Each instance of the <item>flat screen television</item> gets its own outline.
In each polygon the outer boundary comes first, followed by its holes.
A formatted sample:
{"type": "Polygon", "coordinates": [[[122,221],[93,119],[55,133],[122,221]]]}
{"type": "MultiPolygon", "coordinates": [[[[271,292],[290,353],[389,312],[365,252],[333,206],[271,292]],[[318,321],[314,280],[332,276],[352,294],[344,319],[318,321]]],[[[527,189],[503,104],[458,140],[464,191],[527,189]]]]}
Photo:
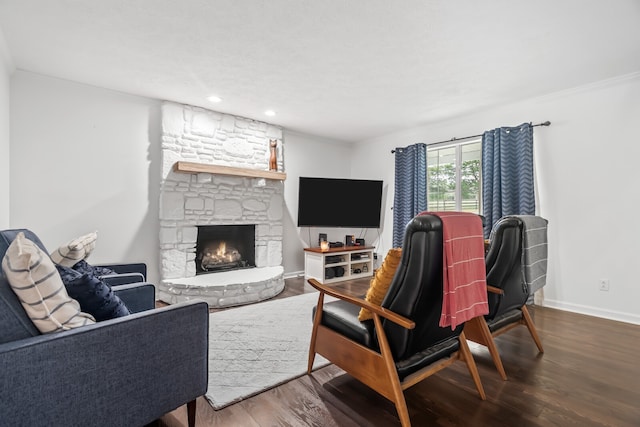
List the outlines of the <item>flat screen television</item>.
{"type": "Polygon", "coordinates": [[[369,180],[299,177],[298,222],[298,227],[338,227],[361,228],[380,228],[382,188],[383,181],[377,180],[369,180]]]}

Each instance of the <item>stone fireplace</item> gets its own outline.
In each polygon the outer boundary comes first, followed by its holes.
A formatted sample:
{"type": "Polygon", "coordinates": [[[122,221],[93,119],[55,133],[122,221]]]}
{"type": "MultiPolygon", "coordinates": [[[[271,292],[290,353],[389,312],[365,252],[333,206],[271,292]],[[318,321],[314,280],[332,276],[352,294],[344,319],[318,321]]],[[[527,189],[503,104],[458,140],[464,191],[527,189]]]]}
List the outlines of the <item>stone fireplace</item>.
{"type": "Polygon", "coordinates": [[[277,140],[277,165],[279,173],[283,171],[282,130],[275,126],[245,118],[222,114],[196,107],[165,102],[162,107],[162,174],[160,201],[160,242],[161,280],[158,286],[158,298],[168,303],[197,299],[205,300],[213,307],[223,307],[254,302],[270,298],[281,292],[284,287],[282,260],[283,218],[283,174],[268,173],[270,140],[277,140]],[[208,240],[206,244],[200,243],[200,239],[208,240]]]}

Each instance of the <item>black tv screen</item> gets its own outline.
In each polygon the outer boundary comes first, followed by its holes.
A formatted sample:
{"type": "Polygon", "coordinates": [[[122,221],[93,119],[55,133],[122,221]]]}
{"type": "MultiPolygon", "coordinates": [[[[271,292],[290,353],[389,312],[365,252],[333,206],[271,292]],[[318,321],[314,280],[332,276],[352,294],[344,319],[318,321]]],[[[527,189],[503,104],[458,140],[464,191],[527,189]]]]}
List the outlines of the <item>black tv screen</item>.
{"type": "Polygon", "coordinates": [[[370,228],[379,228],[380,224],[382,193],[382,187],[383,181],[346,179],[299,177],[298,226],[370,228]]]}

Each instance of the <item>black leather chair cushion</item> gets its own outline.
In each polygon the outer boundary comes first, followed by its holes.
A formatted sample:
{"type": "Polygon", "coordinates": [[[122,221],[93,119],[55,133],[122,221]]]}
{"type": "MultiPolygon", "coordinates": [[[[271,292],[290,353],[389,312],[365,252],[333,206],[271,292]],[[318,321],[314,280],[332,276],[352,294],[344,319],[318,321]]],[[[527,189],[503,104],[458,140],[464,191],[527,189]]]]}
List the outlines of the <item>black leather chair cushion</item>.
{"type": "Polygon", "coordinates": [[[432,215],[419,215],[412,219],[407,226],[403,246],[402,258],[390,287],[381,305],[414,321],[416,327],[410,330],[386,320],[382,322],[393,356],[396,361],[414,357],[425,349],[459,335],[462,329],[462,324],[452,331],[450,327],[443,328],[439,327],[439,320],[442,312],[443,290],[442,284],[443,268],[443,257],[442,222],[439,217],[432,215]]]}
{"type": "Polygon", "coordinates": [[[442,342],[432,346],[424,350],[413,355],[408,358],[396,363],[396,367],[400,381],[402,381],[408,375],[430,364],[446,357],[459,349],[459,340],[457,336],[454,336],[442,342]]]}
{"type": "Polygon", "coordinates": [[[486,258],[487,284],[504,290],[504,295],[492,293],[488,294],[489,313],[486,319],[492,319],[500,317],[504,314],[521,307],[527,300],[529,295],[522,271],[522,241],[523,225],[520,219],[513,217],[506,217],[499,220],[494,226],[490,245],[486,258]]]}
{"type": "MultiPolygon", "coordinates": [[[[378,350],[378,346],[374,339],[374,329],[373,320],[367,320],[361,323],[357,318],[361,307],[344,301],[340,300],[326,303],[323,306],[323,317],[321,323],[331,329],[369,348],[378,350]]],[[[313,315],[315,318],[316,307],[313,307],[313,315]]]]}
{"type": "Polygon", "coordinates": [[[489,329],[492,333],[497,330],[507,325],[511,324],[520,320],[523,315],[521,309],[515,309],[508,312],[498,316],[493,319],[487,319],[487,324],[489,329]]]}

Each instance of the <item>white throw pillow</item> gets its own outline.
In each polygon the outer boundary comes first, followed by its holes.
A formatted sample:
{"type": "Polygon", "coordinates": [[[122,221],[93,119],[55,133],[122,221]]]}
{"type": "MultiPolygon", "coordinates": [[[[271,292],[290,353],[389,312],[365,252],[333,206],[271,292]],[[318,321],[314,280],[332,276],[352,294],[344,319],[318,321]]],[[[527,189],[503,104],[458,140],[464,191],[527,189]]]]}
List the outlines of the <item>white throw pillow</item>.
{"type": "Polygon", "coordinates": [[[47,254],[20,232],[8,248],[2,262],[2,267],[12,289],[20,301],[25,311],[39,331],[43,333],[48,333],[60,331],[95,323],[95,319],[91,315],[81,312],[79,304],[76,300],[70,298],[55,266],[47,254]]]}
{"type": "Polygon", "coordinates": [[[57,264],[67,267],[73,267],[78,261],[86,259],[95,248],[97,237],[97,232],[92,232],[72,240],[66,244],[61,246],[50,254],[52,260],[57,264]]]}

